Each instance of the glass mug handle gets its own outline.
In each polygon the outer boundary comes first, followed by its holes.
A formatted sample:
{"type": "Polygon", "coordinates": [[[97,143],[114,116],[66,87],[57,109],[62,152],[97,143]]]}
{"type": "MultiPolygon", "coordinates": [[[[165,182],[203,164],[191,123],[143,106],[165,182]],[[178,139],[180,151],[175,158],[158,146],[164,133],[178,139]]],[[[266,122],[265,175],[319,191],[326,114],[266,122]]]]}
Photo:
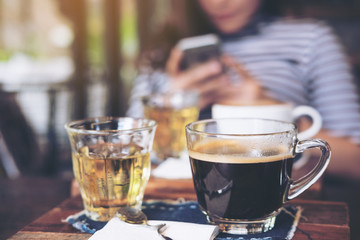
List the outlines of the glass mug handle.
{"type": "Polygon", "coordinates": [[[321,149],[321,156],[318,162],[314,168],[306,175],[297,180],[291,182],[287,195],[287,201],[295,198],[306,190],[318,180],[324,172],[330,161],[331,151],[330,147],[328,143],[320,139],[314,139],[312,140],[308,140],[298,141],[295,148],[295,153],[301,153],[309,149],[316,148],[321,149]]]}

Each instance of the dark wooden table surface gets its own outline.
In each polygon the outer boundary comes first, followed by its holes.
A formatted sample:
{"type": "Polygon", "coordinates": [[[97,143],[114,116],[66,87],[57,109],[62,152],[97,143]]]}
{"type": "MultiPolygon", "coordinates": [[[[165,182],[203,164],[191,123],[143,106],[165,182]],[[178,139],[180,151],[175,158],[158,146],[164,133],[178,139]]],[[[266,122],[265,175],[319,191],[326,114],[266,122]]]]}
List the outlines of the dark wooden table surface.
{"type": "MultiPolygon", "coordinates": [[[[331,202],[303,199],[297,199],[290,202],[303,208],[302,218],[295,233],[294,240],[305,239],[310,239],[314,240],[318,239],[339,240],[350,239],[350,234],[348,208],[346,204],[341,202],[331,202]]],[[[63,221],[69,215],[79,212],[83,208],[80,196],[76,196],[65,201],[25,227],[9,239],[87,239],[92,235],[82,233],[63,221]]],[[[152,178],[149,182],[145,195],[145,200],[152,199],[174,199],[183,198],[186,200],[196,200],[192,180],[169,180],[152,178]]]]}
{"type": "Polygon", "coordinates": [[[61,203],[70,196],[70,180],[54,178],[34,176],[23,176],[17,179],[8,179],[4,177],[0,177],[0,239],[7,239],[25,226],[61,203]]]}

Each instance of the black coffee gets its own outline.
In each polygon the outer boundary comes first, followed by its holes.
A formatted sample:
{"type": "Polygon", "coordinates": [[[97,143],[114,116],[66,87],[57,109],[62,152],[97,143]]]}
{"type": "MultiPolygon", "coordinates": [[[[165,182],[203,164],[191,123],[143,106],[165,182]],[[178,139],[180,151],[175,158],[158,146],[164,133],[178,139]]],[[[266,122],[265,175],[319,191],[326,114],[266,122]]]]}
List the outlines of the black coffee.
{"type": "Polygon", "coordinates": [[[209,215],[216,215],[223,218],[238,219],[251,219],[263,217],[275,211],[280,208],[284,200],[284,194],[289,184],[289,179],[291,172],[293,157],[280,148],[259,152],[245,146],[232,146],[232,149],[225,148],[221,140],[216,143],[206,144],[202,144],[199,148],[199,152],[195,149],[189,152],[192,169],[194,184],[199,204],[203,210],[206,210],[209,215]],[[240,154],[238,149],[241,149],[240,154]]]}

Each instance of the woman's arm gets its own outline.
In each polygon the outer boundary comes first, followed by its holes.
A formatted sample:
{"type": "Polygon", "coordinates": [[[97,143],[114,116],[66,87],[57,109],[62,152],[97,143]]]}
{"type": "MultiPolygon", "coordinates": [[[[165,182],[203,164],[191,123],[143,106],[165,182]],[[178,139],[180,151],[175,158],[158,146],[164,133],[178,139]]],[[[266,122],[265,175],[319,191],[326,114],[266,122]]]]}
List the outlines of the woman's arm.
{"type": "Polygon", "coordinates": [[[320,24],[312,31],[318,34],[314,37],[313,45],[309,50],[309,61],[307,65],[307,73],[306,77],[308,80],[309,98],[311,103],[320,113],[323,119],[323,130],[316,136],[329,142],[332,149],[332,159],[329,165],[328,172],[345,178],[353,178],[360,179],[360,146],[355,143],[360,143],[360,107],[356,84],[354,80],[345,54],[336,37],[328,26],[320,24]]]}
{"type": "Polygon", "coordinates": [[[332,154],[329,166],[328,165],[327,173],[331,175],[337,176],[342,178],[346,178],[360,180],[360,146],[351,141],[349,138],[343,137],[335,137],[327,132],[329,131],[322,130],[317,134],[316,138],[320,138],[328,142],[331,148],[332,154]]]}

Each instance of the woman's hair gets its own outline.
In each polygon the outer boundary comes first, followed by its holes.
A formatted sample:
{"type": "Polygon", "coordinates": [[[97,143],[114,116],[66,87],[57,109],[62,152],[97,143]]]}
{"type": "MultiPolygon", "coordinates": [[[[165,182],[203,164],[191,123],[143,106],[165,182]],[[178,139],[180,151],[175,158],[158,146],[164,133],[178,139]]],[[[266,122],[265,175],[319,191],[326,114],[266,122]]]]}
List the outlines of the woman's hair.
{"type": "MultiPolygon", "coordinates": [[[[169,56],[171,50],[181,38],[211,33],[217,33],[217,30],[199,4],[197,0],[184,0],[185,11],[181,17],[181,21],[176,21],[172,18],[168,19],[160,30],[152,35],[144,48],[144,50],[140,55],[140,60],[139,64],[143,66],[148,66],[153,69],[163,69],[169,56]]],[[[262,0],[258,12],[265,16],[277,16],[281,14],[280,8],[281,4],[284,0],[262,0]]]]}

